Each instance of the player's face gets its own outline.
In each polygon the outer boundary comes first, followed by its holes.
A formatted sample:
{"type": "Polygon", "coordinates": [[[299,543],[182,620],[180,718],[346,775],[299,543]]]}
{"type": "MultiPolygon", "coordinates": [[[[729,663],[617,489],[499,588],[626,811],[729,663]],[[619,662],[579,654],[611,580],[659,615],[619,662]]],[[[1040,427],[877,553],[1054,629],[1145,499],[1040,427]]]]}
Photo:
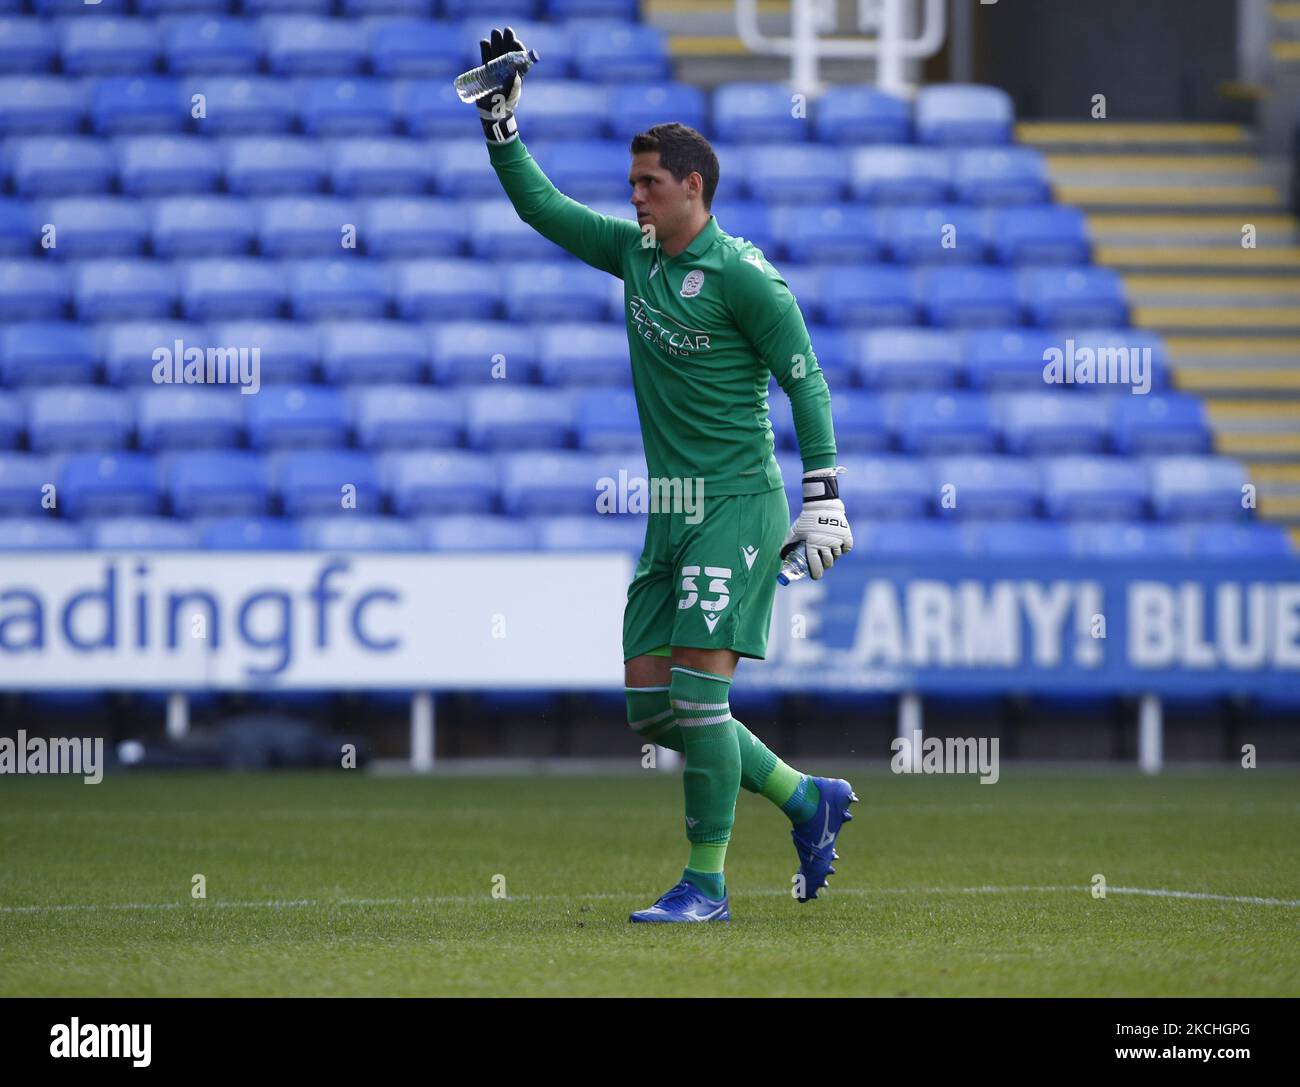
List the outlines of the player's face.
{"type": "Polygon", "coordinates": [[[671,239],[690,218],[690,181],[694,174],[689,174],[680,182],[659,165],[660,154],[657,150],[634,154],[629,172],[631,195],[630,201],[637,211],[638,223],[643,229],[648,225],[652,225],[660,241],[671,239]]]}

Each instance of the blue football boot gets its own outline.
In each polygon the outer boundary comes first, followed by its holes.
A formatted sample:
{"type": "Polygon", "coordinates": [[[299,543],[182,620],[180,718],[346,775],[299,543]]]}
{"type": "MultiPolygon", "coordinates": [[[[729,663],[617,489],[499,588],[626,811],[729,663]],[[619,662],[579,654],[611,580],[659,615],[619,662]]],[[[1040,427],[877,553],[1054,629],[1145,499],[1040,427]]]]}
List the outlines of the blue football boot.
{"type": "Polygon", "coordinates": [[[846,780],[811,777],[820,792],[820,802],[814,814],[808,821],[795,825],[791,834],[800,861],[799,874],[803,876],[803,895],[794,896],[802,903],[816,898],[818,890],[828,884],[828,877],[835,872],[831,862],[839,858],[834,846],[844,823],[853,820],[848,805],[859,800],[846,780]]]}
{"type": "Polygon", "coordinates": [[[701,922],[730,920],[727,894],[720,900],[711,900],[698,888],[684,880],[663,894],[651,907],[630,914],[629,922],[701,922]]]}

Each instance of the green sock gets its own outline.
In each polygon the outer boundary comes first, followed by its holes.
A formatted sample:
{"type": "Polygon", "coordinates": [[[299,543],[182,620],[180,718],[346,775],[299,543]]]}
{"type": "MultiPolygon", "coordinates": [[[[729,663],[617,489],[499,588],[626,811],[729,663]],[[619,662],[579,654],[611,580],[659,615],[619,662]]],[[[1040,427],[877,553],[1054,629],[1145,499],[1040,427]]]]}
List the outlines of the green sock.
{"type": "Polygon", "coordinates": [[[725,893],[725,881],[723,871],[727,846],[703,843],[692,843],[686,867],[683,872],[683,879],[696,887],[715,900],[721,899],[725,893]]]}
{"type": "Polygon", "coordinates": [[[740,781],[740,755],[735,726],[728,709],[729,678],[680,666],[671,667],[670,699],[683,741],[685,765],[683,775],[687,837],[692,846],[691,861],[683,877],[694,884],[693,873],[716,874],[716,879],[700,889],[710,894],[722,883],[726,847],[731,836],[740,781]],[[697,855],[695,847],[702,845],[716,847],[697,855]]]}

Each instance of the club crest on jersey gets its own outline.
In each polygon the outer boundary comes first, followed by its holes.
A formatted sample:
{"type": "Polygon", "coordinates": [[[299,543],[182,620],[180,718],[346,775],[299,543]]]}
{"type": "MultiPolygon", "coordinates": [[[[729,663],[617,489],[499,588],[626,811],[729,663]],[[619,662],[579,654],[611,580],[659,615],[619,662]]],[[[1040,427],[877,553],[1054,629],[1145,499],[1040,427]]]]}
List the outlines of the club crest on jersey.
{"type": "Polygon", "coordinates": [[[698,269],[694,269],[688,273],[684,279],[680,292],[680,297],[687,298],[697,296],[700,292],[704,279],[704,272],[698,269]]]}

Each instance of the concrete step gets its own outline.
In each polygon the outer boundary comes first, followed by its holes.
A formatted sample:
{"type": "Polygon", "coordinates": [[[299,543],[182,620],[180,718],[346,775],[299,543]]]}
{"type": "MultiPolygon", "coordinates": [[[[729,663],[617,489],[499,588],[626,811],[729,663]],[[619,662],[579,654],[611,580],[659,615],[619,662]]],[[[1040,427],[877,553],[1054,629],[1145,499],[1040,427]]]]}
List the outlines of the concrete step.
{"type": "Polygon", "coordinates": [[[1186,305],[1239,306],[1249,310],[1257,307],[1300,302],[1300,276],[1247,276],[1161,275],[1128,274],[1123,277],[1129,300],[1143,306],[1186,305]]]}
{"type": "Polygon", "coordinates": [[[1263,247],[1251,250],[1228,246],[1162,246],[1154,245],[1099,245],[1094,247],[1094,259],[1097,264],[1130,271],[1165,271],[1176,267],[1179,271],[1214,273],[1230,270],[1248,271],[1253,273],[1274,272],[1293,272],[1300,268],[1300,247],[1292,245],[1263,247]]]}
{"type": "Polygon", "coordinates": [[[1099,119],[1084,121],[1038,121],[1018,123],[1015,128],[1017,141],[1046,151],[1065,150],[1122,150],[1130,153],[1147,152],[1180,152],[1190,154],[1221,154],[1226,150],[1249,150],[1253,145],[1253,137],[1243,125],[1214,123],[1129,122],[1099,119]]]}
{"type": "Polygon", "coordinates": [[[1207,366],[1223,368],[1236,365],[1261,369],[1272,368],[1286,369],[1300,367],[1300,337],[1256,337],[1248,338],[1199,335],[1195,336],[1173,336],[1165,338],[1166,348],[1175,364],[1182,368],[1207,366]]]}
{"type": "Polygon", "coordinates": [[[1174,365],[1174,382],[1180,389],[1201,394],[1215,392],[1237,396],[1245,394],[1272,398],[1272,402],[1265,402],[1260,406],[1276,410],[1266,413],[1263,417],[1283,419],[1295,418],[1300,424],[1300,371],[1285,367],[1256,367],[1245,364],[1219,367],[1207,366],[1187,367],[1174,365]]]}
{"type": "MultiPolygon", "coordinates": [[[[1087,216],[1090,233],[1095,242],[1109,245],[1204,246],[1210,243],[1241,247],[1243,220],[1240,215],[1146,214],[1124,214],[1097,212],[1087,216]]],[[[1297,218],[1290,214],[1268,213],[1252,217],[1248,221],[1256,228],[1255,240],[1258,247],[1295,244],[1297,240],[1297,218]]]]}
{"type": "Polygon", "coordinates": [[[1152,209],[1203,210],[1209,212],[1223,212],[1231,209],[1247,214],[1285,211],[1285,199],[1280,188],[1271,184],[1252,184],[1230,185],[1216,184],[1212,179],[1203,184],[1155,182],[1148,184],[1053,184],[1056,201],[1089,210],[1152,209]]]}

